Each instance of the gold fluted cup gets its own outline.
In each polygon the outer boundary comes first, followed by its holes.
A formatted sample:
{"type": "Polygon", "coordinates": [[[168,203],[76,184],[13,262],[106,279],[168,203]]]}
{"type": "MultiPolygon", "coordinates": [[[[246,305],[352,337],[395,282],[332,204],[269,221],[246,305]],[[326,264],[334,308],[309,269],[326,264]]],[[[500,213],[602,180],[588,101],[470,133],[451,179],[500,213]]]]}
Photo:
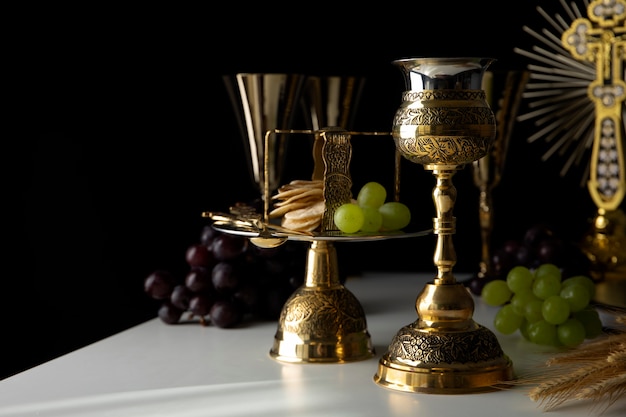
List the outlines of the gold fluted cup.
{"type": "Polygon", "coordinates": [[[301,74],[273,73],[239,73],[222,77],[231,100],[243,139],[247,165],[253,182],[264,197],[265,176],[267,172],[270,193],[280,186],[286,163],[289,134],[284,133],[273,135],[266,148],[265,143],[265,136],[268,131],[279,130],[287,131],[292,128],[299,110],[299,105],[307,77],[301,74]],[[265,167],[265,152],[267,148],[269,165],[265,167]]]}
{"type": "Polygon", "coordinates": [[[408,160],[422,165],[436,177],[433,199],[437,216],[433,221],[437,241],[434,257],[437,274],[416,297],[417,320],[401,328],[392,340],[387,351],[380,359],[374,381],[384,387],[401,391],[448,394],[489,391],[499,389],[514,377],[512,363],[502,350],[493,332],[473,320],[474,300],[463,284],[456,281],[452,271],[457,259],[452,238],[456,231],[456,219],[453,214],[457,193],[452,181],[453,175],[468,164],[486,155],[495,139],[496,123],[494,114],[486,100],[485,92],[481,88],[484,72],[495,59],[476,57],[454,58],[408,58],[392,62],[403,72],[407,88],[393,120],[392,133],[398,152],[408,160]]]}
{"type": "MultiPolygon", "coordinates": [[[[478,188],[479,192],[478,210],[482,244],[479,270],[473,279],[482,280],[483,283],[497,275],[499,271],[495,271],[492,260],[491,243],[491,236],[494,226],[494,204],[492,192],[499,184],[504,171],[509,145],[523,92],[530,74],[528,70],[511,70],[502,72],[486,72],[482,87],[486,93],[488,104],[495,110],[496,124],[496,137],[488,153],[484,156],[472,162],[471,167],[474,185],[478,188]],[[496,91],[500,92],[498,100],[494,94],[496,91]]],[[[469,287],[478,294],[482,287],[481,282],[469,287]]]]}

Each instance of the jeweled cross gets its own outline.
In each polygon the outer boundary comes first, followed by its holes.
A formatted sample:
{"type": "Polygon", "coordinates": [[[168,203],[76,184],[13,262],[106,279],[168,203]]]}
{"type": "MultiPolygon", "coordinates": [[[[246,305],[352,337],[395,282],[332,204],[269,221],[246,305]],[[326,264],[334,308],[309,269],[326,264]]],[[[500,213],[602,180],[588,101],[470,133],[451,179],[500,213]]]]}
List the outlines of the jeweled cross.
{"type": "Polygon", "coordinates": [[[595,130],[592,150],[590,176],[588,187],[591,196],[598,208],[608,210],[614,210],[618,208],[626,192],[626,174],[624,155],[622,124],[624,117],[624,105],[626,98],[625,68],[624,63],[626,55],[626,0],[593,0],[587,8],[588,18],[576,18],[562,36],[562,43],[576,59],[595,63],[596,71],[596,79],[588,86],[588,95],[595,104],[595,130]]]}

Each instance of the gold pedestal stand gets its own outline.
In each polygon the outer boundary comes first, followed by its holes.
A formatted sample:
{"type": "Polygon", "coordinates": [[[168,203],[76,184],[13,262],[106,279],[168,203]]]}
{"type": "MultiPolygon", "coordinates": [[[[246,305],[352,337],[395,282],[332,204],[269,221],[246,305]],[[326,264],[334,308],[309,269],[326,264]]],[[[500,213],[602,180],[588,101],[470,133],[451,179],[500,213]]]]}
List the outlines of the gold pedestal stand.
{"type": "Polygon", "coordinates": [[[503,352],[494,333],[473,320],[474,302],[470,293],[462,283],[457,283],[452,272],[457,260],[452,238],[456,231],[456,220],[453,214],[457,193],[452,181],[453,175],[467,164],[486,155],[495,137],[495,117],[485,98],[485,93],[481,88],[483,73],[493,59],[471,58],[409,58],[393,62],[403,71],[408,89],[403,94],[403,100],[395,115],[392,134],[399,153],[410,161],[421,164],[436,177],[436,185],[432,193],[437,215],[432,224],[437,240],[434,262],[438,272],[436,278],[425,286],[416,299],[417,320],[399,330],[392,340],[387,351],[380,359],[374,381],[382,386],[400,391],[449,394],[489,391],[497,389],[513,378],[513,364],[503,352]]]}
{"type": "MultiPolygon", "coordinates": [[[[305,283],[292,294],[283,307],[270,353],[271,357],[282,362],[301,363],[331,363],[355,361],[374,357],[374,351],[367,328],[364,311],[355,296],[340,283],[336,250],[333,242],[337,240],[358,240],[340,235],[333,222],[334,209],[351,200],[351,181],[349,169],[351,157],[351,135],[356,134],[374,135],[383,134],[388,136],[390,132],[348,132],[362,90],[364,78],[343,76],[318,77],[295,74],[242,73],[224,78],[238,117],[246,149],[246,158],[255,184],[260,187],[264,205],[264,214],[239,209],[230,213],[205,213],[214,220],[213,226],[224,232],[248,236],[251,243],[262,248],[274,248],[290,240],[310,241],[306,263],[305,283]],[[323,189],[325,210],[320,233],[295,232],[270,222],[269,214],[271,195],[281,184],[289,146],[295,144],[293,137],[301,134],[314,137],[313,151],[314,167],[311,179],[323,181],[323,189]],[[314,129],[291,130],[295,111],[301,105],[305,116],[314,129]]],[[[297,164],[299,155],[290,162],[297,164]]]]}
{"type": "Polygon", "coordinates": [[[292,294],[282,309],[270,356],[277,360],[285,362],[338,363],[369,359],[375,354],[367,328],[364,312],[357,298],[340,283],[337,265],[337,256],[334,244],[330,241],[313,241],[308,251],[305,283],[292,294]]]}

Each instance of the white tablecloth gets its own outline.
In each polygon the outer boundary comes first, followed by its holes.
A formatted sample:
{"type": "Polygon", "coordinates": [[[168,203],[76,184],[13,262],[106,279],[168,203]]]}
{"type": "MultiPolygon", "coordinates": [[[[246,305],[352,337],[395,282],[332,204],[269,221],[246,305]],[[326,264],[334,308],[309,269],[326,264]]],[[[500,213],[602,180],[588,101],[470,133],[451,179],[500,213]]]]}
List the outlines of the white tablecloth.
{"type": "MultiPolygon", "coordinates": [[[[275,322],[253,322],[242,328],[224,329],[196,324],[184,325],[166,325],[157,318],[29,370],[0,381],[0,416],[90,417],[95,416],[256,416],[436,416],[524,416],[545,414],[541,406],[528,398],[526,386],[488,393],[449,395],[399,392],[382,387],[373,381],[379,360],[397,330],[416,319],[414,301],[424,283],[432,279],[434,275],[422,274],[376,272],[349,279],[346,286],[360,301],[366,313],[368,328],[377,354],[373,359],[343,364],[287,364],[275,361],[268,355],[277,326],[275,322]]],[[[542,365],[550,351],[524,341],[518,333],[506,336],[496,333],[504,351],[512,360],[517,374],[542,365]]],[[[578,402],[550,412],[549,416],[589,416],[595,414],[589,402],[578,402]]],[[[477,299],[474,320],[492,329],[492,319],[496,310],[477,299]]],[[[605,417],[626,415],[626,399],[622,398],[604,413],[605,417]]]]}

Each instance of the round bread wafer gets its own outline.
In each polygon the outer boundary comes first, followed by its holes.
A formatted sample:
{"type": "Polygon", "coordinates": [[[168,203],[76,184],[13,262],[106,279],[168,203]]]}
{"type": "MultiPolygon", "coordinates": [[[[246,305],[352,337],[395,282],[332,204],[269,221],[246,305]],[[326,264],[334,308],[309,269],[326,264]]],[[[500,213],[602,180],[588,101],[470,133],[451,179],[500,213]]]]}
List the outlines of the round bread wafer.
{"type": "Polygon", "coordinates": [[[283,216],[282,222],[282,226],[293,230],[304,231],[311,231],[318,227],[321,221],[325,208],[325,203],[323,200],[315,203],[307,207],[290,211],[283,216]]]}
{"type": "Polygon", "coordinates": [[[293,202],[305,200],[310,201],[318,201],[323,199],[323,191],[320,189],[310,189],[302,192],[296,193],[288,198],[282,200],[282,201],[274,203],[275,207],[279,207],[293,202]]]}
{"type": "Polygon", "coordinates": [[[309,207],[316,202],[315,200],[311,201],[307,200],[303,200],[284,205],[275,205],[275,207],[269,214],[269,218],[276,218],[287,214],[295,210],[304,209],[309,207]]]}

